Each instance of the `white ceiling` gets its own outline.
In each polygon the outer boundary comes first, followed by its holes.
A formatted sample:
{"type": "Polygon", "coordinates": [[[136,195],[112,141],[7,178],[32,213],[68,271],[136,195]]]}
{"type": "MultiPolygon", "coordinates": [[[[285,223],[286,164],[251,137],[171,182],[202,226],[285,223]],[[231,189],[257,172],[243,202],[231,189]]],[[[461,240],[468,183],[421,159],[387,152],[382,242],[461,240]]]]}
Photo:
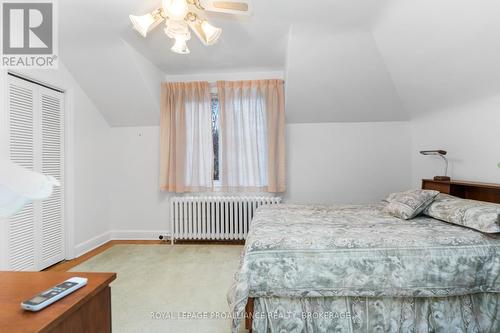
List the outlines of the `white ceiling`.
{"type": "Polygon", "coordinates": [[[190,55],[178,55],[170,52],[171,42],[158,27],[146,40],[132,30],[127,15],[145,13],[159,6],[160,0],[67,0],[59,2],[60,15],[60,49],[62,61],[112,126],[156,125],[159,118],[159,83],[170,75],[245,72],[281,71],[286,74],[287,122],[384,121],[410,119],[420,113],[445,108],[500,92],[500,19],[500,3],[495,0],[310,0],[253,0],[254,12],[251,17],[237,17],[223,14],[207,13],[209,20],[224,29],[221,39],[215,46],[205,47],[194,37],[189,41],[190,55]]]}
{"type": "Polygon", "coordinates": [[[370,32],[366,31],[346,31],[331,33],[318,31],[313,35],[309,29],[304,29],[293,27],[293,37],[289,42],[286,78],[287,113],[287,121],[293,123],[322,122],[356,122],[405,120],[409,118],[407,113],[403,109],[396,89],[370,32]],[[329,45],[329,47],[322,47],[321,52],[315,52],[314,45],[329,45]]]}
{"type": "Polygon", "coordinates": [[[496,0],[394,0],[373,28],[373,34],[380,51],[397,88],[404,107],[414,117],[420,113],[448,108],[500,94],[500,1],[496,0]]]}

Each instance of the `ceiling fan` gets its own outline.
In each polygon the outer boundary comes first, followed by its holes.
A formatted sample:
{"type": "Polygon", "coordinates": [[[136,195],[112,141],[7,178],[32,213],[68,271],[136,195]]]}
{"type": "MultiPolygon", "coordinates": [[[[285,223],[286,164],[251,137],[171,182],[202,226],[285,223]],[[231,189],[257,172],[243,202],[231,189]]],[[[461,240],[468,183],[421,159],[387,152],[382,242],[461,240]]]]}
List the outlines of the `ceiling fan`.
{"type": "Polygon", "coordinates": [[[135,30],[144,37],[152,30],[162,22],[165,21],[165,26],[164,31],[167,36],[175,41],[170,50],[176,53],[183,54],[190,53],[186,43],[191,37],[190,28],[206,47],[217,42],[223,30],[213,26],[204,18],[200,16],[200,12],[207,11],[241,15],[249,15],[251,11],[251,0],[162,0],[162,6],[147,14],[140,16],[129,15],[129,16],[135,30]]]}

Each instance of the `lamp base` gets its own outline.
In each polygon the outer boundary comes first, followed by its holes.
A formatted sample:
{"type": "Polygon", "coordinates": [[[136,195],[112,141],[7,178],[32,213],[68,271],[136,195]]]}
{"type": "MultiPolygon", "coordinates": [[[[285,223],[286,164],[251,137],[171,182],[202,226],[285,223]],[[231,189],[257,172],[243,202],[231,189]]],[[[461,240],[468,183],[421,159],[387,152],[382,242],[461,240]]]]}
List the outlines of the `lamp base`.
{"type": "Polygon", "coordinates": [[[451,178],[447,176],[435,176],[433,179],[436,181],[440,181],[447,182],[451,181],[451,178]]]}

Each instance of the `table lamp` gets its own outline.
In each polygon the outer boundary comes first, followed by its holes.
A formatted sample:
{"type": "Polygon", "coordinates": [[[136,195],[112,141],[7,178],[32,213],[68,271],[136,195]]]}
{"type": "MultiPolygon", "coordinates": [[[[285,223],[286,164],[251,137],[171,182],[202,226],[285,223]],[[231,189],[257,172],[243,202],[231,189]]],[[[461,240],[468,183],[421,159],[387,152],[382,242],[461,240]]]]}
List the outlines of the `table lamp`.
{"type": "Polygon", "coordinates": [[[428,155],[437,156],[441,157],[444,160],[445,164],[444,176],[436,176],[435,175],[434,180],[439,181],[449,181],[452,179],[447,175],[448,167],[448,161],[445,155],[447,155],[447,151],[441,150],[427,150],[423,151],[420,151],[420,154],[428,156],[428,155]]]}

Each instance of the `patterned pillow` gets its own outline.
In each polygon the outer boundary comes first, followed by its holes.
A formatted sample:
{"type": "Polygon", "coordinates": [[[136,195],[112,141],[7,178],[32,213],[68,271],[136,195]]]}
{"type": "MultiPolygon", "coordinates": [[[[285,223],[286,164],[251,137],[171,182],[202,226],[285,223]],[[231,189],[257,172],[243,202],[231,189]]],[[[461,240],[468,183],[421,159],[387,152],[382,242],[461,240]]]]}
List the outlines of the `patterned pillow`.
{"type": "Polygon", "coordinates": [[[500,233],[500,205],[491,203],[464,199],[444,194],[440,194],[430,206],[423,213],[429,216],[447,222],[475,229],[485,233],[500,233]]]}
{"type": "Polygon", "coordinates": [[[422,212],[434,199],[439,193],[438,191],[428,190],[411,190],[409,191],[390,194],[386,199],[388,203],[384,209],[385,212],[396,217],[407,220],[416,216],[422,212]]]}

